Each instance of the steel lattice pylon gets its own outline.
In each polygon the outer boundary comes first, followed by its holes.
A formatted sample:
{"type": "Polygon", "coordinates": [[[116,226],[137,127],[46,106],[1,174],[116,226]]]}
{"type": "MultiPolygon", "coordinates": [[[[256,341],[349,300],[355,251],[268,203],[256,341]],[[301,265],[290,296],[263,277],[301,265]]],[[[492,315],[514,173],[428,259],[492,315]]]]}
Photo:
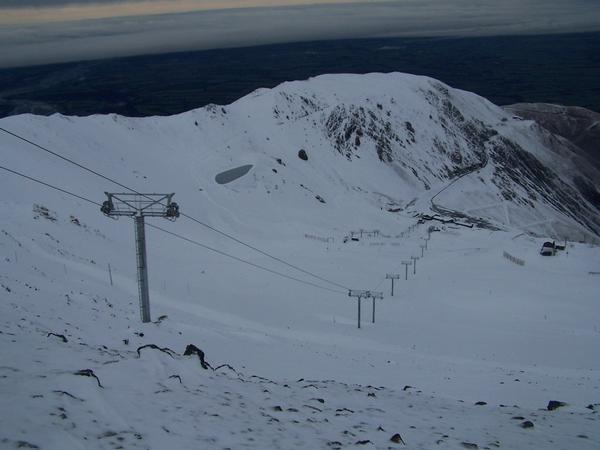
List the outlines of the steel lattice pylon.
{"type": "Polygon", "coordinates": [[[174,221],[179,215],[179,205],[172,201],[173,194],[112,193],[105,192],[107,199],[100,208],[105,215],[112,217],[126,216],[134,218],[135,232],[138,285],[140,306],[140,313],[142,322],[146,323],[151,321],[149,297],[148,265],[147,261],[145,231],[145,217],[162,217],[174,221]]]}

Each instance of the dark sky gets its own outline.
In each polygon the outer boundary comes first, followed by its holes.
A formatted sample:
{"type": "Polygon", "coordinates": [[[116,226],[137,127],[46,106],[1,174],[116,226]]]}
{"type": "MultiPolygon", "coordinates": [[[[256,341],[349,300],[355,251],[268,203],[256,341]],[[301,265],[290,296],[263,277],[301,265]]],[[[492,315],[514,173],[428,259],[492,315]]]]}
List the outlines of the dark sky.
{"type": "Polygon", "coordinates": [[[310,40],[404,36],[468,36],[534,34],[600,31],[600,0],[372,0],[368,2],[345,0],[294,0],[0,0],[0,68],[108,57],[310,40]]]}

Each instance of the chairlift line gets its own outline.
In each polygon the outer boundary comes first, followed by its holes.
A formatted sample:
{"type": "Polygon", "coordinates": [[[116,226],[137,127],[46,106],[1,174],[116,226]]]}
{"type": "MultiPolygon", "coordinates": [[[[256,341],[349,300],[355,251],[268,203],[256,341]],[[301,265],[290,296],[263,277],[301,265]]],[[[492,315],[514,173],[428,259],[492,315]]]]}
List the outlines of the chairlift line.
{"type": "MultiPolygon", "coordinates": [[[[221,235],[237,243],[253,250],[263,255],[298,271],[344,290],[350,289],[348,287],[325,278],[307,270],[301,268],[282,259],[251,245],[246,243],[235,237],[185,213],[181,213],[180,215],[221,235]]],[[[136,194],[146,197],[150,200],[154,199],[140,192],[77,162],[15,133],[0,126],[0,130],[41,150],[61,159],[101,178],[115,184],[136,194]]]]}
{"type": "MultiPolygon", "coordinates": [[[[150,227],[184,240],[214,252],[260,269],[281,277],[295,281],[320,289],[334,293],[346,295],[347,291],[341,291],[322,286],[270,269],[237,257],[205,245],[193,240],[151,224],[146,224],[150,227]]],[[[0,166],[0,168],[8,172],[42,185],[46,187],[60,192],[81,200],[85,201],[98,207],[102,207],[102,204],[51,184],[3,166],[0,166]]]]}

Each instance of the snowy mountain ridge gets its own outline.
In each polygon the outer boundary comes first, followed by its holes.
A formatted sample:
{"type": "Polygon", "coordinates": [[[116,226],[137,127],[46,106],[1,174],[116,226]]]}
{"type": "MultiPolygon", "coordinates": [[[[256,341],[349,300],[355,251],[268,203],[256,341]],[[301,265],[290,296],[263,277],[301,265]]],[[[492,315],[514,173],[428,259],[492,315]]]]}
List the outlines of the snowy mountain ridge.
{"type": "Polygon", "coordinates": [[[557,238],[596,239],[599,231],[597,189],[600,173],[575,152],[568,142],[531,122],[524,123],[481,98],[469,93],[454,90],[434,80],[397,74],[373,74],[359,77],[345,76],[320,77],[310,81],[283,84],[274,90],[259,91],[232,106],[252,109],[267,118],[272,110],[276,125],[285,129],[301,127],[306,136],[304,145],[319,152],[330,147],[350,161],[376,153],[379,161],[391,168],[400,178],[402,184],[384,194],[391,199],[389,209],[402,208],[428,191],[444,189],[443,201],[451,208],[508,226],[512,225],[540,235],[547,235],[557,238]],[[457,187],[446,191],[446,183],[474,171],[478,176],[469,176],[460,183],[460,195],[456,195],[457,187]]]}
{"type": "MultiPolygon", "coordinates": [[[[212,180],[218,171],[248,163],[256,165],[250,176],[268,193],[287,191],[285,175],[294,177],[293,183],[327,201],[330,179],[353,191],[361,190],[376,206],[398,211],[415,204],[410,213],[430,212],[430,198],[444,189],[435,199],[438,205],[450,210],[491,221],[500,226],[512,226],[540,235],[577,240],[599,239],[600,223],[596,186],[600,184],[600,172],[571,150],[568,142],[531,122],[522,121],[474,94],[452,89],[435,80],[397,73],[385,74],[321,76],[304,82],[285,83],[272,90],[260,90],[228,106],[211,106],[173,117],[130,119],[113,116],[82,118],[20,116],[7,119],[9,128],[13,122],[18,129],[41,136],[49,126],[49,136],[56,134],[67,144],[70,133],[84,137],[94,149],[104,145],[121,147],[134,139],[146,146],[145,152],[173,151],[173,168],[179,164],[175,159],[209,162],[222,161],[218,165],[202,168],[197,180],[212,180]],[[318,189],[301,182],[306,175],[326,183],[318,189]],[[295,156],[303,148],[311,160],[304,163],[295,156]],[[275,161],[292,162],[293,166],[286,168],[275,161]]],[[[270,201],[279,201],[273,194],[270,201]]]]}

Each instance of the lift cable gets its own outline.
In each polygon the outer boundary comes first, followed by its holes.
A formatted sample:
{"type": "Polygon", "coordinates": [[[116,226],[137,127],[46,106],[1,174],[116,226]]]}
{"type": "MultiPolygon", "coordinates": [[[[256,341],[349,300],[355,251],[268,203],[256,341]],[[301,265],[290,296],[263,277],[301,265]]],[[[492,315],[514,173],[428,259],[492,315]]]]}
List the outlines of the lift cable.
{"type": "MultiPolygon", "coordinates": [[[[206,245],[194,240],[151,224],[145,224],[150,227],[180,239],[196,245],[218,254],[279,276],[288,279],[330,292],[344,294],[348,292],[333,289],[291,276],[243,259],[219,250],[206,245]]],[[[6,167],[0,165],[0,169],[55,190],[100,207],[100,203],[43,181],[6,167]]]]}
{"type": "MultiPolygon", "coordinates": [[[[196,218],[182,212],[180,215],[223,236],[278,262],[305,274],[342,289],[350,290],[350,288],[339,283],[330,280],[297,266],[247,243],[196,218]]],[[[121,183],[60,154],[19,135],[4,128],[0,127],[0,130],[39,149],[48,153],[80,168],[99,177],[117,185],[134,193],[143,196],[145,195],[136,190],[121,183]]]]}

